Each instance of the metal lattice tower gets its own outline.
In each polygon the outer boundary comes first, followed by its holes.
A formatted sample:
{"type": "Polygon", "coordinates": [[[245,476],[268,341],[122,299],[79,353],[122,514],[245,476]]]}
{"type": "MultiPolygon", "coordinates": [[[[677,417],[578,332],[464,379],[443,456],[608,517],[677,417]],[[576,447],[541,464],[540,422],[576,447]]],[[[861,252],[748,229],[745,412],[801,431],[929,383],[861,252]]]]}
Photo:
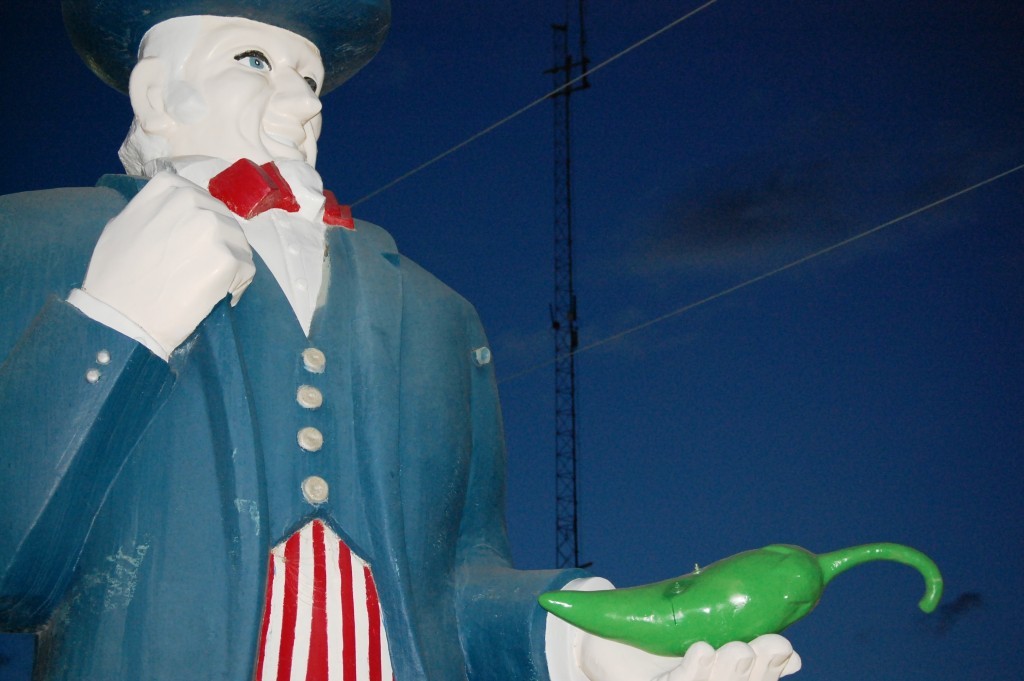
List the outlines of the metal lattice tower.
{"type": "Polygon", "coordinates": [[[571,94],[590,86],[586,78],[572,84],[577,74],[585,74],[589,64],[585,55],[584,0],[578,0],[578,22],[579,60],[570,53],[569,0],[566,0],[566,23],[552,25],[554,66],[546,72],[552,74],[557,91],[552,97],[554,112],[554,293],[550,311],[555,351],[556,522],[556,567],[579,567],[576,419],[575,352],[578,347],[577,307],[573,279],[573,222],[571,146],[571,94]]]}

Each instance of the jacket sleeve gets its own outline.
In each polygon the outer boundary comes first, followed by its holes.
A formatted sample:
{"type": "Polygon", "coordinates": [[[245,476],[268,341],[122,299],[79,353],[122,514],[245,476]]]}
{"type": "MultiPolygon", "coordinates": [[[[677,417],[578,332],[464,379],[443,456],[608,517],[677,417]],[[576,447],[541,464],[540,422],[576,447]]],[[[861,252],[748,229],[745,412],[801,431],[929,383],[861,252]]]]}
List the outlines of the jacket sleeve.
{"type": "Polygon", "coordinates": [[[117,473],[172,382],[171,368],[138,343],[89,319],[62,299],[84,273],[93,244],[108,218],[125,204],[122,194],[108,189],[85,188],[44,191],[0,197],[0,294],[3,302],[0,329],[0,534],[0,631],[32,631],[45,623],[66,588],[93,519],[117,473]]]}
{"type": "MultiPolygon", "coordinates": [[[[487,353],[473,357],[477,360],[472,391],[473,458],[471,466],[468,501],[460,534],[460,562],[458,602],[459,625],[470,679],[506,678],[548,680],[548,669],[544,651],[546,613],[538,604],[537,597],[541,592],[559,589],[571,580],[588,575],[580,570],[517,570],[512,567],[504,515],[506,506],[505,493],[506,453],[493,364],[487,353]]],[[[469,332],[475,348],[487,348],[486,338],[474,313],[471,318],[469,332]]]]}
{"type": "Polygon", "coordinates": [[[97,510],[133,445],[171,382],[169,366],[138,343],[88,319],[69,304],[52,297],[0,368],[0,412],[4,421],[0,434],[0,517],[0,627],[8,631],[31,630],[45,623],[64,591],[97,510]]]}

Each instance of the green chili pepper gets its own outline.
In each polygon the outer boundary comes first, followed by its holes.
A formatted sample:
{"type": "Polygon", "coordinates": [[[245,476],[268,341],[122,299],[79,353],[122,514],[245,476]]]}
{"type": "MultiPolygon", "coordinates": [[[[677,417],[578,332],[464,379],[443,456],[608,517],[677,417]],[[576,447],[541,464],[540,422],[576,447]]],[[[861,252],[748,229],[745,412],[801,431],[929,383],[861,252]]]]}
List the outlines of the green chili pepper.
{"type": "Polygon", "coordinates": [[[925,579],[926,591],[918,606],[926,613],[934,611],[942,595],[942,579],[935,562],[916,549],[893,543],[873,543],[832,552],[818,556],[797,546],[775,545],[734,555],[681,577],[638,587],[604,591],[558,591],[541,594],[539,601],[547,611],[588,632],[660,655],[680,656],[695,642],[706,641],[716,648],[734,639],[748,642],[762,634],[779,632],[806,615],[816,606],[826,585],[837,575],[865,562],[880,560],[892,561],[915,567],[925,579]]]}

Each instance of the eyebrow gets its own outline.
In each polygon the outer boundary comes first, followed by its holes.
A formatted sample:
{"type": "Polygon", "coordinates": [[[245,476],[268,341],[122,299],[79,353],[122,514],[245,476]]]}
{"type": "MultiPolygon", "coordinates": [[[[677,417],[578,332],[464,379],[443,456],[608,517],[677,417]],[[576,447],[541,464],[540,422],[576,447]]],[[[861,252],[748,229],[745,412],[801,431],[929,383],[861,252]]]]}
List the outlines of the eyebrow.
{"type": "Polygon", "coordinates": [[[272,62],[263,51],[255,49],[250,49],[238,54],[234,56],[235,61],[240,60],[246,57],[255,57],[263,60],[271,70],[273,69],[272,62]]]}

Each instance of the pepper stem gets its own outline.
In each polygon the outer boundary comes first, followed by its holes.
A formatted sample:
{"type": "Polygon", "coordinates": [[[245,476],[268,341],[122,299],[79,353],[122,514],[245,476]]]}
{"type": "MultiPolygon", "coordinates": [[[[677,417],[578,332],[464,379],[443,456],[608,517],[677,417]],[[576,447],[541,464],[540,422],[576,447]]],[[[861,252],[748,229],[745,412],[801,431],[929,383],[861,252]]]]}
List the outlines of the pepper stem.
{"type": "Polygon", "coordinates": [[[897,562],[914,568],[925,578],[925,593],[918,605],[923,612],[930,613],[935,610],[941,598],[943,587],[942,577],[936,564],[925,554],[908,546],[892,543],[871,543],[830,552],[817,557],[826,586],[833,577],[861,564],[878,560],[897,562]]]}

